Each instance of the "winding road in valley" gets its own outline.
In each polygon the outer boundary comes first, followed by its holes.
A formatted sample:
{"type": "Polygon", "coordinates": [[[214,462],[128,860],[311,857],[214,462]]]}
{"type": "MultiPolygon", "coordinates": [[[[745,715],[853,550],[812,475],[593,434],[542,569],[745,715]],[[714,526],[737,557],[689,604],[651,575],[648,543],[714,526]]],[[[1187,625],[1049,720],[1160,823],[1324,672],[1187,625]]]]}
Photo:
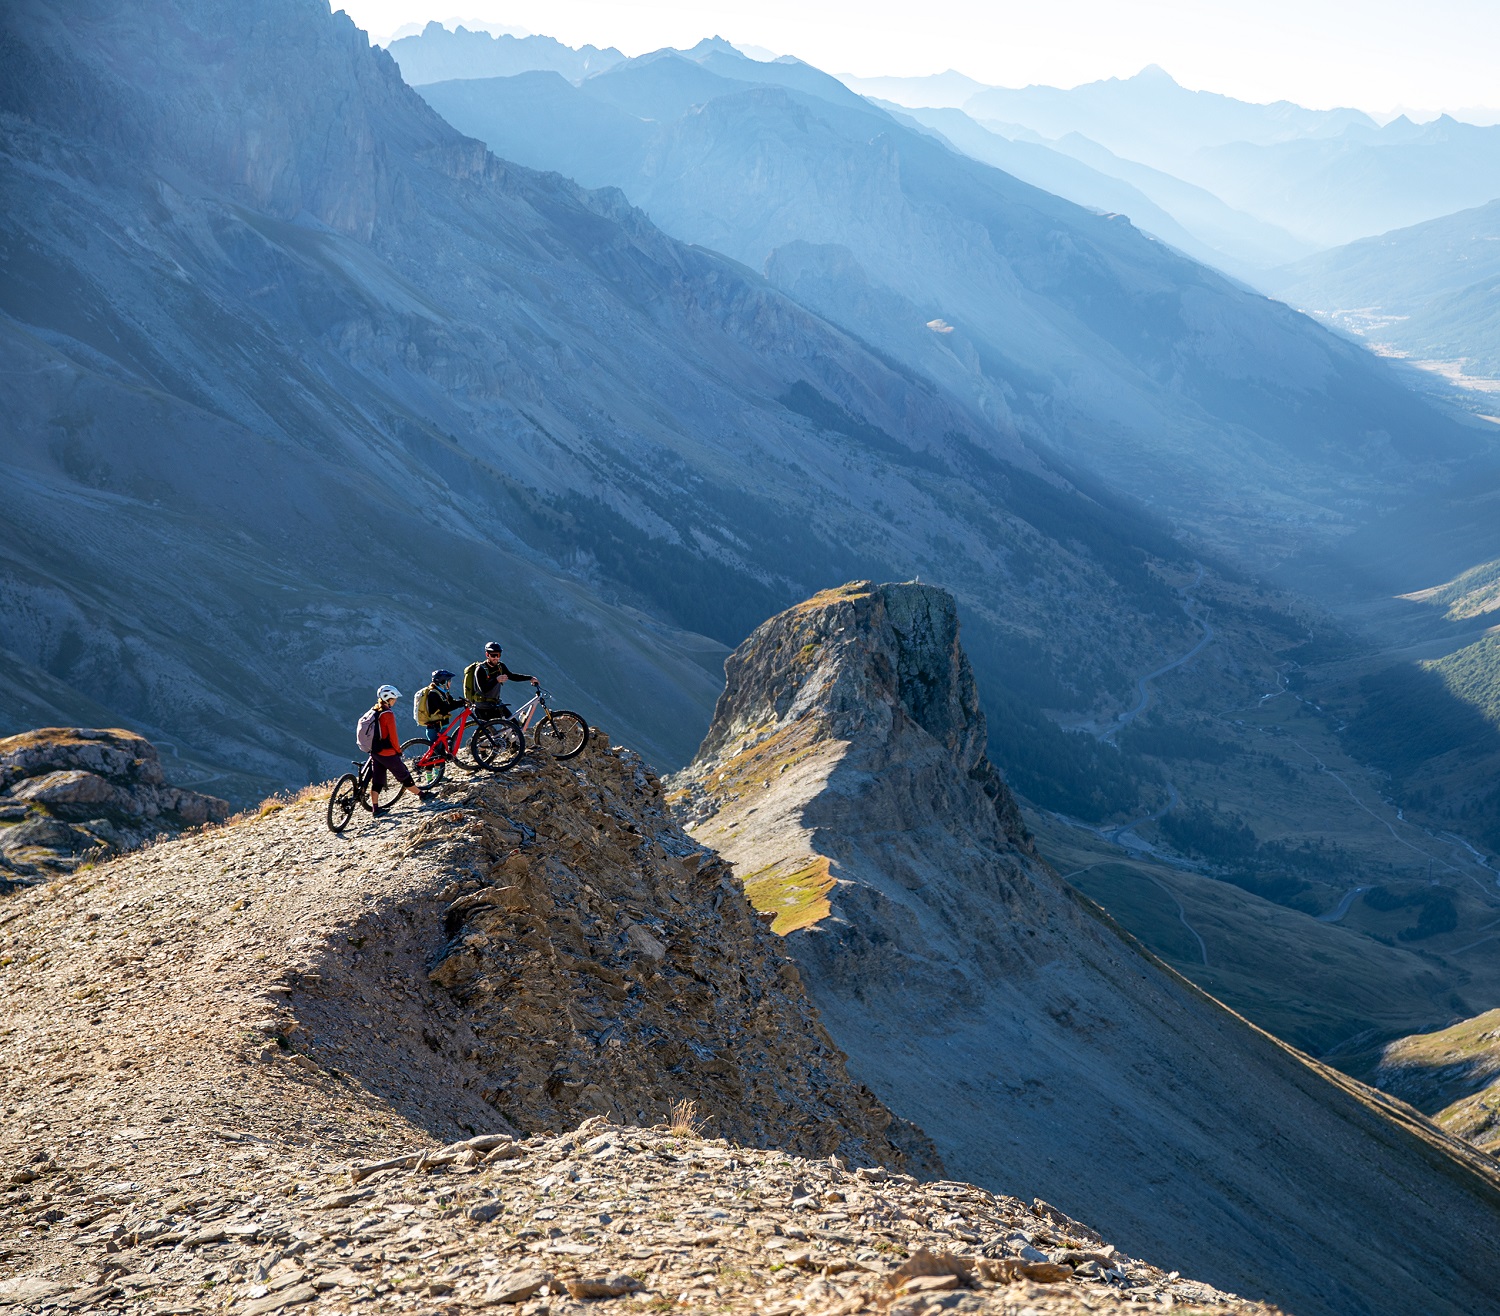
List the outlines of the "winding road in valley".
{"type": "MultiPolygon", "coordinates": [[[[1183,611],[1202,630],[1199,639],[1186,653],[1141,677],[1136,681],[1138,700],[1132,708],[1118,716],[1108,728],[1094,733],[1096,741],[1113,744],[1115,736],[1150,706],[1152,683],[1189,662],[1212,642],[1215,634],[1210,622],[1197,614],[1195,592],[1204,577],[1204,566],[1196,563],[1196,574],[1191,584],[1178,588],[1183,611]]],[[[1180,795],[1171,780],[1167,779],[1168,800],[1154,811],[1115,827],[1099,827],[1056,813],[1052,815],[1072,828],[1090,832],[1130,853],[1148,856],[1156,862],[1187,871],[1198,871],[1198,867],[1185,859],[1163,852],[1134,833],[1138,827],[1161,819],[1180,803],[1180,795]]],[[[1204,939],[1189,921],[1181,901],[1172,889],[1150,873],[1140,873],[1142,877],[1157,886],[1175,905],[1179,921],[1197,943],[1202,964],[1207,967],[1209,960],[1204,939]]],[[[1087,870],[1077,868],[1065,878],[1087,870]]]]}
{"type": "MultiPolygon", "coordinates": [[[[1118,716],[1110,727],[1094,734],[1097,741],[1113,743],[1116,735],[1149,707],[1151,696],[1150,686],[1152,682],[1184,665],[1199,654],[1214,639],[1214,630],[1208,621],[1195,613],[1196,601],[1194,594],[1204,577],[1204,567],[1196,563],[1196,575],[1191,584],[1178,589],[1184,613],[1203,631],[1198,641],[1188,652],[1140,678],[1136,681],[1138,697],[1136,705],[1118,716]]],[[[1131,826],[1155,819],[1142,818],[1131,826]]]]}

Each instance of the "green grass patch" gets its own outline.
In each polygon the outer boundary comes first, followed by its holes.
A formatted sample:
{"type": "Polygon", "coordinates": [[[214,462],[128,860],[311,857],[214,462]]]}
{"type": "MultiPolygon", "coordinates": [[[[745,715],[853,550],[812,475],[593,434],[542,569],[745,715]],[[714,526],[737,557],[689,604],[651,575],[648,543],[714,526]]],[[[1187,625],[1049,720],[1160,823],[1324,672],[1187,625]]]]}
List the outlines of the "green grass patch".
{"type": "Polygon", "coordinates": [[[757,912],[775,914],[771,929],[780,935],[815,925],[832,911],[827,896],[835,883],[827,858],[820,856],[788,872],[782,865],[771,865],[748,876],[744,884],[746,894],[757,912]]]}

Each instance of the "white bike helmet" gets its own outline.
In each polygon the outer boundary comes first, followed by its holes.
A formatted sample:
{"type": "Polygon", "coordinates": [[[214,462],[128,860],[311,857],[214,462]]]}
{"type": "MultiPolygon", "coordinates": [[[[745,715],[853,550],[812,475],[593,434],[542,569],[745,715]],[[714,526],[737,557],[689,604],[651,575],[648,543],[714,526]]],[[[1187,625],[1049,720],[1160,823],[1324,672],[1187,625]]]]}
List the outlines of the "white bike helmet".
{"type": "Polygon", "coordinates": [[[377,700],[383,701],[388,699],[393,700],[398,700],[401,696],[399,690],[391,684],[383,684],[376,690],[377,700]]]}

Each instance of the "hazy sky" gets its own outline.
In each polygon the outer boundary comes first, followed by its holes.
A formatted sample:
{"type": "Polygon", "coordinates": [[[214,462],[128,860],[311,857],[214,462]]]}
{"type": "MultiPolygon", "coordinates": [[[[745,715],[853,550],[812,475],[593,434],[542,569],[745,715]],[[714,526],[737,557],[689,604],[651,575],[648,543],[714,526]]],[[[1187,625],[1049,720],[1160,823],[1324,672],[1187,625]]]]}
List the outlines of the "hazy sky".
{"type": "Polygon", "coordinates": [[[1285,97],[1316,108],[1350,105],[1380,113],[1396,106],[1443,109],[1500,104],[1500,0],[1143,0],[743,0],[334,0],[380,43],[404,23],[468,17],[551,35],[570,44],[616,45],[628,54],[693,43],[706,34],[796,55],[829,71],[862,75],[931,73],[954,67],[986,83],[1014,86],[1035,82],[1066,86],[1107,76],[1128,76],[1150,62],[1159,64],[1185,85],[1264,102],[1285,97]]]}

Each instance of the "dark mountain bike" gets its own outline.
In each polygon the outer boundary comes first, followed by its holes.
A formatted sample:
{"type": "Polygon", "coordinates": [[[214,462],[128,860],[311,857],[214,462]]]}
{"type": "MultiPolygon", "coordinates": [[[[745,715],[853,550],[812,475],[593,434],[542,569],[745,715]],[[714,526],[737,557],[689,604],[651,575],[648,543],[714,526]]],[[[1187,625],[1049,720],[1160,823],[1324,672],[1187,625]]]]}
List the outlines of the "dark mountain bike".
{"type": "MultiPolygon", "coordinates": [[[[373,772],[373,761],[367,758],[363,763],[351,761],[355,771],[339,778],[330,794],[327,809],[327,825],[335,834],[340,834],[347,828],[357,807],[370,811],[369,793],[373,772]]],[[[393,806],[405,792],[405,785],[390,775],[386,790],[394,790],[382,807],[382,812],[393,806]]]]}

